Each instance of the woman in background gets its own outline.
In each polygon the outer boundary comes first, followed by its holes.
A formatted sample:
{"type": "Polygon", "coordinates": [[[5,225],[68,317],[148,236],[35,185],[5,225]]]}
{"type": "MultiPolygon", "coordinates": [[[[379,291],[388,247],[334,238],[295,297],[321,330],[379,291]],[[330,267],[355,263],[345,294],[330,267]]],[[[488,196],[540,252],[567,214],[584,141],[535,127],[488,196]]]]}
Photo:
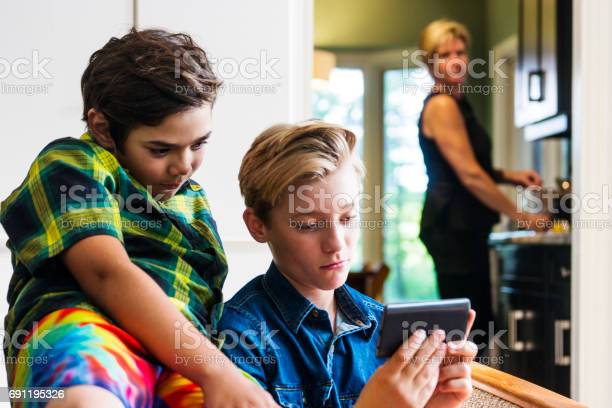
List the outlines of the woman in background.
{"type": "Polygon", "coordinates": [[[431,94],[425,100],[419,123],[419,142],[423,153],[429,179],[422,216],[420,236],[432,257],[436,268],[438,285],[441,298],[469,297],[479,317],[474,326],[473,333],[484,335],[492,318],[491,291],[487,240],[493,225],[499,221],[499,213],[505,214],[528,228],[540,229],[547,218],[521,212],[498,188],[497,183],[508,183],[525,187],[541,184],[541,177],[534,171],[511,171],[494,169],[492,165],[490,138],[475,116],[471,106],[462,93],[462,85],[468,74],[468,48],[471,36],[465,26],[457,22],[442,19],[430,23],[421,34],[420,48],[434,82],[431,94]]]}

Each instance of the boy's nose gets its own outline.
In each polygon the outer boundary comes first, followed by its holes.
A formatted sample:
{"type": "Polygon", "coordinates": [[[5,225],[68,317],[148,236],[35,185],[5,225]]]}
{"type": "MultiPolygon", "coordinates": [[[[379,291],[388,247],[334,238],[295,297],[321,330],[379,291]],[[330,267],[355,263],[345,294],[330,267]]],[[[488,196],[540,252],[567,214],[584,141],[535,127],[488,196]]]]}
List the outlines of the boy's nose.
{"type": "Polygon", "coordinates": [[[324,252],[328,253],[332,253],[340,251],[344,246],[344,240],[343,227],[339,226],[335,222],[326,229],[325,237],[322,246],[324,252]]]}
{"type": "Polygon", "coordinates": [[[187,175],[191,170],[191,165],[189,159],[186,157],[181,157],[181,159],[173,163],[170,167],[170,173],[172,176],[187,175]]]}

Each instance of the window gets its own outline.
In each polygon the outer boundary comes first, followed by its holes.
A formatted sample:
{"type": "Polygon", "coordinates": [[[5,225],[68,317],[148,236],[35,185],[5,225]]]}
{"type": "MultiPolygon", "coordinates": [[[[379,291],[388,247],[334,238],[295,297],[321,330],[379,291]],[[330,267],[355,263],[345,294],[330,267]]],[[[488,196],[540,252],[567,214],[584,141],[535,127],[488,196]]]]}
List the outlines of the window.
{"type": "MultiPolygon", "coordinates": [[[[357,138],[357,151],[363,159],[363,112],[364,78],[362,69],[346,68],[335,68],[331,71],[329,81],[323,81],[317,80],[313,81],[313,114],[315,118],[344,126],[353,132],[357,138]]],[[[351,270],[361,270],[363,261],[363,251],[362,234],[360,233],[356,246],[355,253],[351,266],[351,270]]]]}
{"type": "Polygon", "coordinates": [[[386,226],[384,230],[383,243],[384,260],[392,271],[385,284],[385,301],[391,301],[438,298],[437,288],[433,263],[426,249],[418,237],[421,214],[427,183],[426,171],[418,139],[418,121],[424,100],[430,89],[432,82],[426,70],[420,68],[388,70],[384,72],[383,83],[383,127],[384,149],[383,171],[384,177],[384,192],[390,197],[387,202],[390,210],[385,213],[386,226]]]}

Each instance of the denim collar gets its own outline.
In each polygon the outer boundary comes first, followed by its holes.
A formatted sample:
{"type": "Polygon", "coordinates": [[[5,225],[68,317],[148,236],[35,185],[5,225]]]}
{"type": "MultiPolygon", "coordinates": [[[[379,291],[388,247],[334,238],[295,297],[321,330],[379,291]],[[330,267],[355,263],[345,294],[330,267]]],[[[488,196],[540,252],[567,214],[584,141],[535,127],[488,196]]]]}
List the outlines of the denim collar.
{"type": "MultiPolygon", "coordinates": [[[[302,295],[287,279],[279,270],[273,261],[263,279],[263,287],[274,303],[280,312],[283,318],[292,331],[297,334],[299,328],[306,317],[316,306],[302,295]]],[[[363,303],[352,296],[346,285],[346,284],[335,290],[335,296],[337,305],[344,315],[345,319],[351,324],[357,326],[363,330],[370,328],[375,320],[367,311],[363,303]]],[[[370,330],[366,335],[370,337],[374,330],[370,330]]]]}

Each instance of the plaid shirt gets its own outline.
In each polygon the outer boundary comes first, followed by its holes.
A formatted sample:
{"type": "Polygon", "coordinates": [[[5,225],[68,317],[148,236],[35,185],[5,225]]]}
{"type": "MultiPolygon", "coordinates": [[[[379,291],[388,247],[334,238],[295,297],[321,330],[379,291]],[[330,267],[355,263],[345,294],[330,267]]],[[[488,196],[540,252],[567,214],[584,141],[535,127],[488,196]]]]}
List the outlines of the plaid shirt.
{"type": "MultiPolygon", "coordinates": [[[[13,273],[7,298],[10,308],[5,320],[5,329],[10,336],[18,329],[30,330],[43,316],[57,309],[76,306],[100,312],[91,302],[57,255],[80,240],[93,235],[111,235],[122,242],[132,262],[152,277],[184,315],[204,334],[212,333],[221,315],[223,306],[221,289],[227,273],[226,258],[205,193],[198,184],[190,180],[184,183],[173,198],[160,203],[121,166],[113,154],[95,143],[87,132],[80,139],[62,138],[47,145],[34,161],[24,182],[0,206],[0,221],[9,236],[7,245],[12,253],[13,273]]],[[[12,341],[5,353],[12,355],[14,345],[12,341]]],[[[130,302],[130,299],[117,298],[117,302],[130,302]]]]}

